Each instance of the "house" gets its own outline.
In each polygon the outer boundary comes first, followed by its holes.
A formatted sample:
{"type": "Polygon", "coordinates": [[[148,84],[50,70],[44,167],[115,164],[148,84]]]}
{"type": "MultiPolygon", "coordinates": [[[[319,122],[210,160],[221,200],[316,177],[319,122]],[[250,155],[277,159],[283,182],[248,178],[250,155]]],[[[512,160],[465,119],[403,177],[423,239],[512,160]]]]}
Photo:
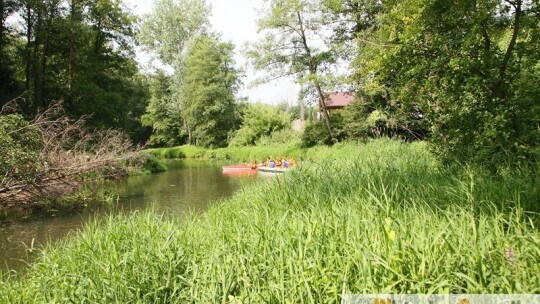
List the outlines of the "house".
{"type": "MultiPolygon", "coordinates": [[[[335,92],[331,93],[326,93],[326,103],[329,114],[334,111],[344,108],[353,102],[356,98],[356,94],[353,92],[335,92]]],[[[322,109],[319,105],[319,110],[317,116],[320,119],[322,116],[322,109]]]]}

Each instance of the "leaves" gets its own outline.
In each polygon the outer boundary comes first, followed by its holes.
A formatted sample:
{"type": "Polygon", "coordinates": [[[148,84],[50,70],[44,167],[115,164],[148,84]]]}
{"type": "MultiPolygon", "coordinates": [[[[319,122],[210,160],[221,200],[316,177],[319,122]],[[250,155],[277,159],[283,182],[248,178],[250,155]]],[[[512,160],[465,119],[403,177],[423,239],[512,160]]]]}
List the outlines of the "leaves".
{"type": "Polygon", "coordinates": [[[244,110],[242,127],[237,131],[231,141],[231,146],[244,146],[255,145],[262,137],[270,137],[275,132],[289,128],[290,120],[289,114],[273,106],[259,103],[251,104],[244,110]]]}
{"type": "Polygon", "coordinates": [[[156,52],[163,63],[173,66],[175,68],[179,67],[189,42],[199,35],[205,33],[209,25],[208,17],[210,13],[210,8],[205,0],[158,0],[152,13],[146,16],[141,28],[140,37],[142,43],[149,49],[156,52]]]}
{"type": "Polygon", "coordinates": [[[358,33],[356,40],[360,50],[353,65],[356,70],[355,82],[367,94],[366,101],[373,106],[371,111],[380,110],[388,117],[412,122],[413,109],[417,109],[431,126],[432,135],[431,139],[438,151],[448,157],[463,161],[498,163],[507,160],[515,161],[521,157],[532,161],[535,157],[532,152],[525,156],[522,150],[514,149],[516,141],[531,147],[539,145],[536,122],[540,119],[538,109],[530,104],[531,98],[538,101],[540,96],[533,94],[523,94],[518,85],[532,82],[523,78],[531,66],[523,63],[538,60],[539,41],[531,40],[530,31],[538,26],[538,17],[533,14],[533,8],[537,5],[530,1],[516,1],[512,10],[505,1],[490,0],[472,1],[409,0],[385,3],[378,12],[373,26],[358,33]],[[518,10],[520,5],[530,10],[518,10]]]}
{"type": "Polygon", "coordinates": [[[233,53],[233,44],[221,42],[210,36],[200,36],[193,43],[186,58],[184,68],[180,75],[180,83],[178,93],[182,116],[192,137],[193,142],[199,145],[207,147],[216,147],[225,146],[230,133],[235,126],[236,115],[235,111],[236,107],[234,95],[238,86],[238,71],[234,68],[233,53]]]}
{"type": "Polygon", "coordinates": [[[22,96],[27,102],[21,105],[27,115],[35,114],[56,101],[63,100],[68,115],[72,117],[91,115],[90,126],[97,128],[116,128],[126,130],[137,143],[146,141],[144,132],[138,119],[144,110],[148,92],[141,80],[134,57],[135,16],[126,10],[121,0],[71,0],[67,1],[20,0],[8,2],[12,4],[8,9],[3,11],[4,15],[20,22],[20,26],[14,26],[8,31],[0,31],[0,71],[2,78],[0,89],[0,105],[18,96],[22,96]]]}

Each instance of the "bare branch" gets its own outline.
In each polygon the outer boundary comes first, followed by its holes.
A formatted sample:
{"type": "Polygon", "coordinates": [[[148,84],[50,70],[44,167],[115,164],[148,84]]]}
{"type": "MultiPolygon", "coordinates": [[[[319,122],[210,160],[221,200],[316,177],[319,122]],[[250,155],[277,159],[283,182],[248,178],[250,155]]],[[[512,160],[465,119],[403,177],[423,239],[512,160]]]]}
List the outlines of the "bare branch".
{"type": "Polygon", "coordinates": [[[112,130],[100,130],[91,132],[84,128],[85,117],[78,120],[73,120],[65,116],[61,103],[55,103],[48,109],[36,115],[27,128],[36,128],[40,141],[40,146],[37,152],[37,159],[31,167],[12,170],[7,170],[6,174],[0,179],[0,206],[28,206],[36,203],[44,198],[51,199],[56,199],[75,190],[88,181],[106,178],[118,178],[126,175],[129,171],[134,169],[133,164],[139,159],[137,150],[133,148],[130,141],[122,133],[112,130]]]}

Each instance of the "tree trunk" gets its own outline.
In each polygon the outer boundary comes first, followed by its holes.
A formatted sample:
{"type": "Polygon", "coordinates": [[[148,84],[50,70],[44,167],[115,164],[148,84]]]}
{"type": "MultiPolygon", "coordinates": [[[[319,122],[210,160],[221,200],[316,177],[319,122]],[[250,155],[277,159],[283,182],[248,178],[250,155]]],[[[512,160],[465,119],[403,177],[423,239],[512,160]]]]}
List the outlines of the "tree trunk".
{"type": "Polygon", "coordinates": [[[336,137],[334,136],[328,111],[326,104],[326,99],[319,83],[317,81],[315,84],[317,91],[319,99],[319,103],[323,111],[323,115],[325,120],[325,123],[331,139],[332,143],[337,143],[338,141],[336,137]]]}
{"type": "Polygon", "coordinates": [[[42,4],[40,2],[37,7],[37,13],[35,31],[35,35],[33,53],[32,63],[33,79],[33,97],[34,109],[37,114],[42,105],[41,86],[41,70],[39,66],[41,56],[40,55],[41,39],[43,28],[42,4]]]}
{"type": "Polygon", "coordinates": [[[510,60],[515,49],[516,44],[520,29],[520,25],[522,12],[522,0],[511,1],[506,1],[513,5],[515,10],[514,19],[514,26],[511,40],[507,49],[500,68],[499,73],[499,78],[502,84],[504,80],[508,64],[510,60]]]}
{"type": "Polygon", "coordinates": [[[4,54],[3,56],[3,51],[4,31],[4,0],[0,0],[0,13],[2,14],[0,17],[1,21],[0,26],[0,66],[2,66],[3,62],[4,54]]]}
{"type": "Polygon", "coordinates": [[[75,22],[76,6],[76,2],[77,1],[73,0],[71,1],[70,24],[70,30],[69,53],[69,59],[68,68],[69,78],[69,82],[68,87],[69,85],[70,96],[72,93],[73,86],[74,64],[74,54],[75,50],[74,41],[75,29],[74,31],[75,22]]]}
{"type": "Polygon", "coordinates": [[[26,36],[26,58],[25,85],[25,89],[27,92],[30,91],[31,65],[32,60],[31,59],[31,50],[32,28],[32,14],[30,4],[31,3],[27,2],[26,9],[26,23],[27,27],[26,36]]]}
{"type": "Polygon", "coordinates": [[[329,115],[326,104],[326,99],[323,92],[319,81],[316,76],[317,76],[317,67],[316,63],[314,63],[311,51],[311,49],[308,45],[304,27],[303,20],[299,11],[297,11],[297,16],[300,26],[300,34],[302,41],[303,47],[306,53],[306,56],[308,60],[308,66],[310,74],[314,80],[314,83],[318,94],[319,104],[323,112],[324,117],[327,130],[331,139],[332,143],[337,143],[338,141],[333,132],[329,115]]]}
{"type": "Polygon", "coordinates": [[[505,89],[506,75],[508,65],[511,59],[516,47],[517,39],[519,35],[522,13],[522,6],[523,0],[518,0],[514,1],[504,0],[513,6],[515,11],[514,14],[513,30],[511,40],[507,48],[502,62],[499,68],[499,72],[498,79],[496,80],[492,89],[492,93],[494,98],[498,98],[503,100],[507,98],[507,93],[505,89]]]}
{"type": "Polygon", "coordinates": [[[41,54],[41,61],[40,65],[41,69],[41,76],[40,91],[41,102],[44,107],[48,107],[47,100],[45,93],[46,93],[46,82],[47,60],[49,55],[50,47],[51,34],[53,30],[53,25],[54,19],[57,15],[58,3],[60,1],[49,1],[49,6],[44,8],[46,20],[45,30],[44,33],[43,50],[41,54]]]}
{"type": "Polygon", "coordinates": [[[193,140],[192,136],[192,132],[190,127],[186,119],[184,118],[183,117],[184,125],[184,126],[188,135],[188,144],[190,144],[191,145],[193,140]]]}
{"type": "Polygon", "coordinates": [[[305,97],[304,90],[304,86],[302,83],[299,99],[300,117],[300,119],[303,123],[305,120],[305,110],[304,95],[305,97]]]}

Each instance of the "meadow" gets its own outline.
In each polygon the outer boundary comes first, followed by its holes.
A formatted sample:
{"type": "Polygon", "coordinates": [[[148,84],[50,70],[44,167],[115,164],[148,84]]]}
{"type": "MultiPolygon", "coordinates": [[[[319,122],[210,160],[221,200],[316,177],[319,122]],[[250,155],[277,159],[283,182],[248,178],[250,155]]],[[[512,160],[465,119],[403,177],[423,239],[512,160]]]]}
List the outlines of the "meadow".
{"type": "MultiPolygon", "coordinates": [[[[539,176],[523,169],[509,169],[494,175],[479,168],[440,164],[423,143],[406,144],[387,140],[379,140],[363,145],[341,144],[331,148],[319,147],[304,151],[302,166],[282,176],[245,188],[231,199],[215,203],[206,213],[181,219],[156,214],[150,211],[123,215],[90,224],[82,231],[46,248],[24,274],[4,273],[0,285],[0,302],[11,303],[339,303],[344,293],[540,293],[539,176]]],[[[253,157],[255,151],[236,153],[253,157]]]]}

